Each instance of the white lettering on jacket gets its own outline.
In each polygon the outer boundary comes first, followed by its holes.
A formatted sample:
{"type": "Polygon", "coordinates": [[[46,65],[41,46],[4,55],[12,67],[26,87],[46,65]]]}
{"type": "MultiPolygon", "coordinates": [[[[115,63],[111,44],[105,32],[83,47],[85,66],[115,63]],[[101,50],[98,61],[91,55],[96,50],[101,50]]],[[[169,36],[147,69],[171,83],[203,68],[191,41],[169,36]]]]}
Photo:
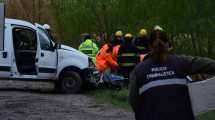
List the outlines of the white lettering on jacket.
{"type": "Polygon", "coordinates": [[[147,79],[153,79],[159,77],[163,77],[175,75],[175,71],[171,70],[167,70],[169,69],[166,67],[153,67],[155,68],[151,68],[151,72],[153,73],[147,74],[147,79]]]}

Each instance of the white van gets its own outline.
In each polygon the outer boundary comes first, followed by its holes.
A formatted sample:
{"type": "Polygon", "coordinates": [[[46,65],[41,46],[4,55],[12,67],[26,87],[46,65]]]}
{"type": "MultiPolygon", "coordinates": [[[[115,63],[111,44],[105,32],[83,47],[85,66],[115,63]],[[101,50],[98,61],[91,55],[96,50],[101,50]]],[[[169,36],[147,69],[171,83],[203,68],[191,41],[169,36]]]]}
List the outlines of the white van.
{"type": "Polygon", "coordinates": [[[92,72],[90,66],[91,62],[90,58],[86,55],[71,47],[59,44],[53,42],[52,38],[48,32],[39,24],[35,24],[35,25],[25,21],[13,19],[5,19],[4,28],[3,39],[1,43],[2,48],[0,50],[0,79],[7,80],[19,80],[54,81],[56,84],[56,89],[62,92],[67,93],[76,93],[80,91],[87,82],[93,77],[92,72]]]}

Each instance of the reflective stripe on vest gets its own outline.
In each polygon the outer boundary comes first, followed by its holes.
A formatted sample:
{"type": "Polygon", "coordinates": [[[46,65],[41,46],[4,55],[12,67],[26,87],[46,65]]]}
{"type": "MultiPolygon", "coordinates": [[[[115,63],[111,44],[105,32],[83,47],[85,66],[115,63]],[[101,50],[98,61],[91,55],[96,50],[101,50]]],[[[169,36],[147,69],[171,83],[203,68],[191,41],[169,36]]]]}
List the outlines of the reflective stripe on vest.
{"type": "Polygon", "coordinates": [[[186,79],[182,79],[172,78],[174,79],[170,79],[158,80],[150,82],[144,85],[140,88],[139,89],[139,95],[143,94],[144,92],[154,87],[156,87],[168,85],[187,85],[188,84],[188,80],[186,79]]]}
{"type": "Polygon", "coordinates": [[[84,48],[86,49],[81,49],[81,53],[82,52],[88,55],[92,55],[93,54],[93,50],[92,49],[88,49],[84,48]]]}
{"type": "Polygon", "coordinates": [[[136,57],[137,57],[139,56],[135,53],[121,53],[118,57],[118,64],[123,67],[132,67],[136,65],[136,60],[137,62],[136,57]]]}
{"type": "Polygon", "coordinates": [[[139,61],[139,56],[135,53],[130,52],[132,53],[127,52],[129,53],[123,53],[119,54],[118,59],[118,64],[122,67],[132,67],[136,66],[137,61],[139,61]]]}
{"type": "Polygon", "coordinates": [[[134,53],[122,53],[122,54],[118,56],[120,57],[131,57],[138,56],[134,53]]]}
{"type": "Polygon", "coordinates": [[[125,67],[132,67],[136,65],[136,63],[119,63],[120,66],[125,67]]]}
{"type": "Polygon", "coordinates": [[[142,46],[138,46],[136,47],[140,50],[144,50],[146,48],[142,46]]]}

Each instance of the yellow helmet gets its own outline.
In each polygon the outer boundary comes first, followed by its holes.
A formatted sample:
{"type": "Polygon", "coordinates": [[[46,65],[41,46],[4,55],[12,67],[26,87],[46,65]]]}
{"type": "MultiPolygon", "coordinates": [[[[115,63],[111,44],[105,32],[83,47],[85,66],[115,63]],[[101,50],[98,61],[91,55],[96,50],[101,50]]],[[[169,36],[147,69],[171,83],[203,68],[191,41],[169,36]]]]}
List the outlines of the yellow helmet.
{"type": "Polygon", "coordinates": [[[115,36],[120,37],[124,36],[123,35],[123,32],[121,31],[117,31],[115,34],[115,36]]]}
{"type": "Polygon", "coordinates": [[[81,33],[82,38],[83,37],[87,35],[89,35],[89,33],[88,33],[84,32],[86,33],[81,33]]]}
{"type": "Polygon", "coordinates": [[[131,33],[127,33],[127,35],[126,33],[124,37],[127,38],[133,38],[133,35],[131,33]]]}
{"type": "Polygon", "coordinates": [[[140,36],[146,36],[147,34],[147,30],[145,29],[141,29],[139,33],[140,36]]]}

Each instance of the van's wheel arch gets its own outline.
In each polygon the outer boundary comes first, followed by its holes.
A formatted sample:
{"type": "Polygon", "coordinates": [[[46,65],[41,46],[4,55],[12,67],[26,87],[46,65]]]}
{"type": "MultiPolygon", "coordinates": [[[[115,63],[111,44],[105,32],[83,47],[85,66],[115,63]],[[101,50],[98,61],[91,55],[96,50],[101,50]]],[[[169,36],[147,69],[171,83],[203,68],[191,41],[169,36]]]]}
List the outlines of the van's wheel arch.
{"type": "Polygon", "coordinates": [[[55,88],[58,92],[65,93],[77,93],[81,92],[83,85],[83,79],[81,77],[79,72],[78,71],[70,70],[65,70],[64,72],[63,70],[59,77],[59,79],[55,84],[55,88]]]}

